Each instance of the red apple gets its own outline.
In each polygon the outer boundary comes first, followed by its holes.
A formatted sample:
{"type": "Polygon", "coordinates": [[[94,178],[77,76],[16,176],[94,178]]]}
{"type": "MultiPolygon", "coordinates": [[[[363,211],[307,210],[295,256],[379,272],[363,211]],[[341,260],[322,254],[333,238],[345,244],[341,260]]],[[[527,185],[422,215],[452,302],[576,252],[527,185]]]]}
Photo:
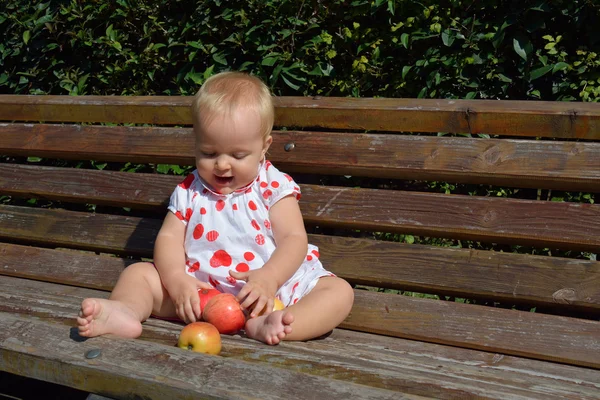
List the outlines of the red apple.
{"type": "Polygon", "coordinates": [[[216,289],[198,289],[198,295],[199,293],[201,312],[203,311],[205,307],[209,300],[213,297],[221,293],[221,292],[216,289]]]}
{"type": "Polygon", "coordinates": [[[206,322],[194,322],[185,326],[180,333],[177,346],[183,349],[188,349],[197,352],[216,355],[220,353],[222,347],[220,334],[216,327],[206,322]]]}
{"type": "Polygon", "coordinates": [[[239,302],[233,294],[225,293],[220,293],[209,300],[202,312],[202,318],[216,327],[220,333],[229,334],[235,333],[244,327],[245,323],[245,315],[239,302]]]}

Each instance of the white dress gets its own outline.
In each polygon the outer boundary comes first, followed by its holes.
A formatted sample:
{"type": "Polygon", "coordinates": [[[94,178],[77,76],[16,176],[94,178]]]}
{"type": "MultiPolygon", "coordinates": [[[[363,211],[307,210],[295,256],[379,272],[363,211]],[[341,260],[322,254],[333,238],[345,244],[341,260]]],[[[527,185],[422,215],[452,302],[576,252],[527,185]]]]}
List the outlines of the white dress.
{"type": "MultiPolygon", "coordinates": [[[[261,268],[269,259],[276,247],[269,219],[269,208],[286,196],[293,195],[299,200],[300,196],[300,189],[290,176],[279,171],[268,160],[260,166],[257,178],[247,186],[227,195],[216,193],[202,180],[196,170],[187,176],[183,182],[178,185],[171,196],[168,209],[176,215],[186,226],[185,238],[186,272],[200,280],[209,283],[220,291],[236,295],[246,282],[237,281],[228,274],[231,269],[241,272],[261,268]]],[[[318,247],[309,244],[307,254],[304,261],[297,271],[278,291],[275,295],[287,306],[294,304],[313,289],[320,277],[335,275],[324,269],[319,259],[318,247]]]]}

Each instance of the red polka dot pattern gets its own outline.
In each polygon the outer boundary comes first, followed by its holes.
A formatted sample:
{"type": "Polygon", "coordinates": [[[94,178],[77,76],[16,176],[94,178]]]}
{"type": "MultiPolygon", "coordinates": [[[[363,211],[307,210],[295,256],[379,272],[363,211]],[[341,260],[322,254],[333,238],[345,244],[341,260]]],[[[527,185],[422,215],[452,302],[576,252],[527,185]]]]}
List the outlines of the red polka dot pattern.
{"type": "Polygon", "coordinates": [[[213,242],[216,241],[219,236],[219,234],[216,230],[212,230],[214,231],[211,231],[206,234],[206,238],[209,242],[213,242]]]}
{"type": "Polygon", "coordinates": [[[209,279],[208,280],[211,285],[216,288],[216,287],[221,284],[220,283],[211,277],[209,275],[209,279]]]}
{"type": "Polygon", "coordinates": [[[211,267],[216,268],[223,266],[227,267],[231,265],[232,261],[232,259],[230,255],[224,250],[217,250],[211,258],[209,263],[211,267]]]}
{"type": "Polygon", "coordinates": [[[265,239],[263,235],[262,234],[258,234],[255,238],[256,243],[259,245],[264,245],[265,243],[265,239]]]}
{"type": "Polygon", "coordinates": [[[193,238],[197,240],[201,238],[204,232],[204,227],[202,224],[198,224],[194,229],[193,234],[193,238]]]}
{"type": "Polygon", "coordinates": [[[241,272],[245,272],[249,271],[250,268],[249,267],[246,263],[240,263],[235,267],[236,271],[241,272]]]}
{"type": "Polygon", "coordinates": [[[254,260],[255,256],[252,252],[245,252],[244,255],[244,259],[249,262],[253,260],[254,260]]]}
{"type": "Polygon", "coordinates": [[[196,262],[191,265],[188,264],[188,272],[192,273],[198,271],[200,267],[200,263],[198,262],[196,262]]]}
{"type": "Polygon", "coordinates": [[[195,178],[193,174],[189,174],[179,185],[181,187],[186,190],[190,188],[195,178]]]}
{"type": "Polygon", "coordinates": [[[225,205],[225,201],[221,199],[219,199],[216,204],[216,210],[220,212],[221,211],[224,209],[225,205]]]}

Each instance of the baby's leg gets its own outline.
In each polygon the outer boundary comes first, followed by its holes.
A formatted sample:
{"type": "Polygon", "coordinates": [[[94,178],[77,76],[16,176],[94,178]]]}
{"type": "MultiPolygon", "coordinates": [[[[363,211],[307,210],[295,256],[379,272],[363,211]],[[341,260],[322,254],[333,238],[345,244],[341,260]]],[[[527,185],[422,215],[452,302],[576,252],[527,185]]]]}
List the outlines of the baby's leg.
{"type": "Polygon", "coordinates": [[[128,267],[122,272],[116,285],[109,299],[89,298],[83,300],[77,321],[80,336],[91,337],[106,334],[113,334],[121,337],[134,338],[140,336],[142,332],[141,322],[147,319],[153,312],[161,316],[176,316],[175,310],[167,292],[162,285],[157,271],[152,263],[137,263],[128,267]]]}
{"type": "Polygon", "coordinates": [[[306,340],[318,337],[330,331],[341,323],[350,312],[354,298],[353,288],[344,280],[336,277],[324,277],[319,279],[315,287],[305,296],[295,304],[282,311],[273,312],[267,316],[258,317],[248,321],[246,325],[246,333],[251,337],[269,344],[277,344],[281,340],[306,340]]]}

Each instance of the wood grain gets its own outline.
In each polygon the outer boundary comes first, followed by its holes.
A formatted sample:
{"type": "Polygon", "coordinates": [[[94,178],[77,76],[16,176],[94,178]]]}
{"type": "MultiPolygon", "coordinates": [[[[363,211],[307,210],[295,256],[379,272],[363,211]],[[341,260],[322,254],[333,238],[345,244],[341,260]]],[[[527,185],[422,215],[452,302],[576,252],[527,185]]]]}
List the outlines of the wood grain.
{"type": "MultiPolygon", "coordinates": [[[[414,136],[379,134],[361,134],[285,131],[274,132],[274,140],[268,156],[276,166],[289,173],[331,174],[414,180],[428,180],[481,184],[489,184],[513,187],[526,187],[597,192],[600,185],[600,143],[571,142],[414,136]],[[295,143],[294,149],[288,152],[283,149],[287,143],[295,143]]],[[[0,124],[0,153],[8,155],[147,163],[194,164],[192,129],[172,128],[75,126],[19,124],[0,124]],[[67,141],[71,146],[64,146],[67,141]]]]}
{"type": "MultiPolygon", "coordinates": [[[[600,111],[591,103],[496,100],[399,99],[371,98],[354,99],[353,98],[313,97],[274,97],[276,118],[275,125],[293,127],[320,127],[350,130],[439,132],[500,134],[498,135],[594,139],[600,139],[600,111]]],[[[191,124],[190,108],[192,97],[174,96],[170,97],[160,96],[137,97],[131,96],[46,96],[0,95],[0,121],[112,122],[117,123],[191,124]]]]}
{"type": "MultiPolygon", "coordinates": [[[[285,342],[278,346],[267,346],[239,335],[222,335],[223,347],[221,356],[323,377],[441,399],[450,399],[470,397],[503,399],[507,398],[546,399],[570,397],[593,398],[600,386],[599,371],[491,353],[469,350],[340,329],[336,329],[326,337],[306,342],[285,342]]],[[[81,299],[88,297],[107,297],[106,293],[92,290],[11,278],[0,278],[0,291],[3,295],[0,310],[14,315],[73,326],[73,317],[78,311],[81,299]]],[[[145,324],[141,340],[171,346],[176,342],[181,325],[151,318],[145,324]]]]}
{"type": "Polygon", "coordinates": [[[600,322],[520,311],[494,308],[460,303],[431,300],[398,295],[355,290],[355,303],[349,316],[339,327],[350,329],[422,341],[514,355],[595,368],[600,369],[600,322]]]}
{"type": "MultiPolygon", "coordinates": [[[[600,369],[600,363],[596,356],[600,346],[600,322],[479,306],[409,297],[400,295],[379,293],[356,290],[354,307],[350,315],[340,326],[342,328],[420,341],[526,357],[600,369]]],[[[55,296],[71,296],[78,291],[76,287],[67,288],[55,296]]],[[[7,294],[1,296],[8,297],[15,296],[7,294]]]]}
{"type": "MultiPolygon", "coordinates": [[[[402,233],[488,242],[538,246],[596,252],[600,251],[600,205],[566,202],[565,203],[472,196],[411,192],[392,190],[328,187],[313,185],[300,185],[303,195],[300,205],[306,224],[381,232],[402,233]]],[[[0,164],[0,192],[19,196],[110,205],[121,207],[139,207],[155,209],[163,217],[172,190],[183,178],[152,174],[137,174],[103,171],[0,164]]]]}
{"type": "MultiPolygon", "coordinates": [[[[600,311],[600,263],[593,261],[424,246],[351,238],[316,235],[309,235],[309,241],[319,247],[322,261],[328,269],[355,284],[471,298],[488,299],[510,304],[524,304],[568,310],[576,310],[596,314],[600,311]]],[[[0,237],[44,246],[77,248],[100,252],[152,257],[154,239],[161,224],[160,220],[4,206],[0,206],[0,237]]],[[[125,264],[120,259],[89,258],[85,254],[53,252],[49,250],[4,244],[0,244],[0,273],[74,284],[80,280],[104,289],[110,289],[125,264]],[[111,267],[98,277],[84,267],[88,264],[97,265],[107,262],[111,267]],[[17,266],[25,255],[33,261],[23,268],[17,266]],[[57,267],[45,269],[45,265],[57,267]]]]}
{"type": "Polygon", "coordinates": [[[248,362],[222,357],[201,354],[159,344],[148,345],[141,341],[99,337],[88,340],[80,340],[62,325],[37,321],[2,312],[0,320],[0,368],[11,373],[26,374],[31,377],[107,396],[120,398],[173,399],[207,398],[216,399],[280,399],[287,396],[300,399],[328,398],[345,400],[350,397],[360,399],[417,399],[422,397],[304,374],[265,365],[258,366],[248,362]],[[83,357],[88,350],[99,348],[103,351],[100,357],[90,360],[83,357]]]}

